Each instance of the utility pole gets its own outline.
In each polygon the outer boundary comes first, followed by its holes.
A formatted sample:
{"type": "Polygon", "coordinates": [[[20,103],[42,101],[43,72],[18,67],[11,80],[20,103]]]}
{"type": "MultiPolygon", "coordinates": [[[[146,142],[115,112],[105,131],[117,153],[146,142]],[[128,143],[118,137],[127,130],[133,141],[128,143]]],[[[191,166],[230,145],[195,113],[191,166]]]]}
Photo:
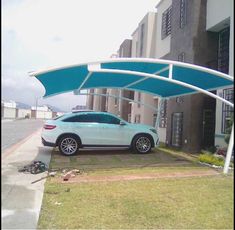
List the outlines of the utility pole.
{"type": "Polygon", "coordinates": [[[36,107],[35,114],[35,119],[37,119],[37,114],[38,100],[40,98],[36,97],[36,104],[35,109],[36,107]]]}

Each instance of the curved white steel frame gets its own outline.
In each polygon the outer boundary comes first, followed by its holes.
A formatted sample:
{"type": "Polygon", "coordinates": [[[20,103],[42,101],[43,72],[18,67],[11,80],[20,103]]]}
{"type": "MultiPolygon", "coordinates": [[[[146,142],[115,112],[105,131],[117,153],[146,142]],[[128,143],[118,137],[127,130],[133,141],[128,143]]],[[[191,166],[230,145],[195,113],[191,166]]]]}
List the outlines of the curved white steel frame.
{"type": "Polygon", "coordinates": [[[174,61],[161,59],[141,58],[110,58],[112,59],[103,60],[99,61],[82,63],[64,66],[55,67],[46,69],[41,71],[35,71],[29,72],[30,77],[31,76],[34,76],[48,72],[62,69],[67,68],[76,67],[84,65],[89,65],[93,66],[102,64],[106,63],[123,62],[144,62],[148,63],[165,64],[179,66],[187,68],[189,68],[197,70],[202,71],[213,74],[226,79],[231,80],[233,81],[233,77],[218,71],[214,70],[208,68],[195,65],[187,63],[174,61]]]}
{"type": "MultiPolygon", "coordinates": [[[[132,75],[136,75],[144,77],[146,77],[146,79],[150,78],[157,79],[164,81],[169,82],[186,87],[197,91],[201,93],[205,94],[214,98],[220,100],[225,103],[232,107],[234,107],[234,104],[223,98],[208,91],[193,85],[169,78],[165,78],[161,76],[141,72],[124,70],[104,69],[99,69],[101,70],[96,70],[91,72],[109,73],[127,74],[132,75]]],[[[120,88],[121,89],[125,89],[129,90],[131,89],[127,88],[125,86],[120,88]]]]}

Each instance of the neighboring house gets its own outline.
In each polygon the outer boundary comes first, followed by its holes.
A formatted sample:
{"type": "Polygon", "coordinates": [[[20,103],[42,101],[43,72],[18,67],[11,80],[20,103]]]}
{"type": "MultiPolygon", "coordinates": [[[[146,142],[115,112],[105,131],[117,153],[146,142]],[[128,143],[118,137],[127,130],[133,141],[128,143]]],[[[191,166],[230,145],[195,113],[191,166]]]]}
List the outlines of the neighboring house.
{"type": "MultiPolygon", "coordinates": [[[[218,0],[162,0],[156,5],[157,13],[150,12],[142,19],[137,28],[132,35],[132,40],[128,45],[125,42],[121,44],[119,51],[119,57],[126,57],[124,51],[130,50],[128,47],[131,43],[131,50],[128,54],[132,57],[154,58],[172,60],[195,64],[224,72],[233,76],[234,61],[233,44],[233,0],[228,0],[224,1],[218,0]]],[[[231,107],[225,105],[219,101],[200,93],[192,95],[182,96],[165,100],[160,111],[160,121],[158,129],[160,141],[166,143],[167,145],[183,149],[184,151],[197,152],[203,148],[207,148],[216,145],[225,146],[224,138],[228,122],[233,113],[231,107]]],[[[108,111],[119,115],[132,122],[154,125],[157,117],[155,112],[141,105],[134,103],[129,103],[122,106],[124,102],[111,98],[101,100],[93,96],[89,96],[87,102],[88,108],[101,111],[108,111]]],[[[153,106],[157,109],[160,101],[158,97],[153,97],[147,94],[135,92],[134,99],[153,106]]],[[[233,88],[223,89],[213,92],[223,96],[228,100],[233,101],[234,95],[233,88]]],[[[124,95],[124,91],[113,89],[104,90],[98,89],[89,91],[100,93],[105,93],[117,95],[124,95]]]]}
{"type": "MultiPolygon", "coordinates": [[[[226,73],[234,77],[234,14],[234,1],[232,0],[220,1],[222,0],[207,0],[207,9],[206,30],[210,33],[214,34],[217,38],[217,47],[216,51],[218,55],[216,59],[217,69],[222,72],[226,73]]],[[[232,108],[226,105],[219,101],[216,101],[216,112],[215,139],[215,145],[226,146],[224,139],[228,123],[228,122],[234,113],[232,108]]],[[[229,88],[227,89],[222,89],[217,91],[217,94],[222,96],[228,100],[232,102],[234,101],[234,88],[229,88]]]]}
{"type": "MultiPolygon", "coordinates": [[[[218,49],[220,47],[219,43],[221,40],[218,35],[218,33],[206,32],[207,6],[207,1],[200,0],[196,1],[180,0],[174,0],[171,5],[161,14],[158,10],[158,16],[162,19],[161,32],[161,39],[164,40],[170,36],[170,52],[162,57],[164,59],[173,60],[196,64],[210,68],[219,70],[218,49]]],[[[194,95],[179,97],[168,100],[166,112],[167,116],[167,122],[166,143],[171,146],[177,147],[190,152],[198,152],[203,148],[207,148],[215,145],[215,138],[214,140],[215,128],[216,100],[203,94],[194,94],[194,95]]],[[[169,2],[168,0],[162,0],[157,7],[159,7],[164,3],[169,2]]],[[[228,66],[228,59],[224,58],[223,63],[228,66]]]]}
{"type": "Polygon", "coordinates": [[[31,107],[28,105],[20,102],[16,102],[17,106],[16,104],[16,117],[17,119],[26,118],[30,118],[31,116],[31,107]]]}
{"type": "Polygon", "coordinates": [[[85,105],[79,105],[75,106],[73,109],[72,107],[72,111],[75,110],[86,110],[87,108],[87,106],[85,105]]]}
{"type": "Polygon", "coordinates": [[[16,118],[16,102],[11,100],[9,101],[2,101],[1,103],[1,107],[2,111],[1,114],[1,118],[14,119],[16,118]]]}
{"type": "Polygon", "coordinates": [[[36,106],[38,107],[32,106],[31,109],[31,116],[32,118],[41,119],[51,119],[53,117],[53,113],[51,109],[46,105],[42,105],[44,106],[36,106]]]}
{"type": "MultiPolygon", "coordinates": [[[[132,35],[132,57],[154,58],[155,48],[156,42],[155,44],[156,34],[156,20],[157,14],[153,12],[148,12],[144,17],[139,24],[137,28],[132,35]]],[[[150,109],[142,105],[135,103],[131,103],[132,106],[131,111],[131,123],[141,123],[153,126],[155,126],[157,112],[150,109]]],[[[158,98],[145,93],[135,92],[134,95],[134,100],[147,104],[154,106],[157,110],[158,106],[158,98]]]]}
{"type": "MultiPolygon", "coordinates": [[[[131,106],[129,102],[125,100],[121,100],[117,98],[111,97],[107,97],[106,102],[106,110],[111,113],[115,114],[121,117],[125,120],[128,121],[128,118],[130,121],[131,106]]],[[[128,39],[127,39],[123,41],[118,51],[118,57],[121,58],[130,58],[131,56],[131,48],[132,40],[128,39]]],[[[132,99],[134,98],[134,92],[129,90],[123,90],[111,89],[107,89],[107,94],[132,99]]]]}
{"type": "MultiPolygon", "coordinates": [[[[93,110],[94,98],[94,96],[92,95],[88,95],[86,99],[86,105],[87,109],[93,110]]],[[[88,89],[88,93],[94,93],[94,89],[90,89],[89,91],[88,89]]]]}

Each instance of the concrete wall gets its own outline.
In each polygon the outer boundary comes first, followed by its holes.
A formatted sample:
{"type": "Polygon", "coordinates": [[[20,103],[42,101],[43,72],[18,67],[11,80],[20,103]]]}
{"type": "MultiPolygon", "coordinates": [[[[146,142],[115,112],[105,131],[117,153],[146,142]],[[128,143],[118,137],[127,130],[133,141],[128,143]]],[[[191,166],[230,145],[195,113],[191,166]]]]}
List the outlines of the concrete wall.
{"type": "MultiPolygon", "coordinates": [[[[86,99],[86,105],[87,109],[93,110],[94,95],[88,95],[86,99]]],[[[94,89],[90,89],[89,91],[88,89],[88,93],[94,93],[94,89]]]]}
{"type": "MultiPolygon", "coordinates": [[[[153,12],[149,12],[140,22],[137,29],[135,31],[132,35],[132,57],[138,57],[153,58],[155,54],[155,47],[156,29],[155,31],[156,23],[156,16],[157,14],[153,12]],[[143,23],[144,25],[143,53],[141,57],[140,50],[140,45],[141,27],[143,23]]],[[[153,125],[153,117],[155,112],[148,108],[142,105],[138,106],[138,104],[132,103],[131,116],[131,121],[133,122],[135,121],[135,117],[140,115],[140,123],[146,124],[149,125],[153,125]]],[[[154,102],[153,96],[149,95],[150,94],[141,93],[141,102],[146,104],[155,105],[155,100],[154,102]]],[[[139,92],[135,92],[134,95],[134,99],[138,101],[139,96],[139,92]]]]}
{"type": "Polygon", "coordinates": [[[16,116],[18,118],[26,118],[24,117],[29,116],[30,119],[31,115],[31,110],[27,109],[17,109],[16,116]]]}
{"type": "Polygon", "coordinates": [[[39,119],[51,119],[52,117],[52,112],[50,111],[37,111],[36,114],[36,118],[39,119]]]}
{"type": "Polygon", "coordinates": [[[16,108],[4,107],[3,108],[3,118],[10,118],[15,119],[16,117],[16,108]]]}
{"type": "MultiPolygon", "coordinates": [[[[186,10],[187,15],[186,18],[186,23],[184,27],[180,29],[180,0],[174,0],[172,3],[172,24],[171,39],[170,52],[162,58],[166,59],[178,61],[178,57],[183,51],[185,55],[185,62],[203,66],[209,67],[209,63],[213,63],[217,58],[218,40],[216,34],[210,32],[206,32],[206,1],[202,0],[197,0],[187,1],[186,10]]],[[[171,99],[168,101],[167,112],[167,136],[166,134],[167,143],[171,145],[172,141],[172,115],[176,112],[183,112],[183,123],[182,146],[183,151],[196,152],[200,151],[203,142],[202,138],[203,120],[203,112],[209,105],[204,101],[211,100],[211,105],[215,111],[215,100],[201,94],[196,95],[186,96],[182,97],[182,102],[177,104],[176,99],[171,99]]],[[[218,66],[212,66],[215,68],[218,66]]]]}
{"type": "MultiPolygon", "coordinates": [[[[119,100],[114,98],[115,97],[109,97],[108,100],[108,108],[107,112],[114,113],[112,114],[120,115],[119,104],[119,100]],[[115,102],[116,100],[116,104],[115,102]]],[[[119,92],[120,94],[119,90],[115,89],[109,89],[107,90],[108,94],[112,95],[119,96],[119,92]]]]}
{"type": "Polygon", "coordinates": [[[172,4],[172,0],[162,0],[157,6],[157,10],[156,33],[156,39],[155,52],[155,56],[156,58],[160,58],[164,56],[170,52],[171,35],[162,40],[161,36],[162,24],[162,15],[166,9],[167,10],[172,4]]]}

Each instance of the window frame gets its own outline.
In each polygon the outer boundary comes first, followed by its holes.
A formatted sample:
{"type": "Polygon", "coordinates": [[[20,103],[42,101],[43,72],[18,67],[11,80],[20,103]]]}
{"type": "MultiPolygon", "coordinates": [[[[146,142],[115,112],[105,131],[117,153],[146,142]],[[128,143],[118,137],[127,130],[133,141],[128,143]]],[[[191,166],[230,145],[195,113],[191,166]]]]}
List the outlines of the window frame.
{"type": "MultiPolygon", "coordinates": [[[[230,118],[234,115],[234,111],[232,107],[224,103],[223,102],[222,109],[222,120],[221,133],[226,134],[228,133],[226,131],[227,129],[228,128],[226,122],[230,120],[230,118]]],[[[234,100],[234,89],[232,88],[228,88],[223,90],[223,98],[231,102],[235,101],[234,100]]]]}
{"type": "Polygon", "coordinates": [[[169,36],[171,33],[172,16],[172,5],[166,9],[162,14],[162,18],[161,37],[162,40],[169,36]]]}
{"type": "Polygon", "coordinates": [[[185,27],[186,23],[186,0],[180,0],[180,28],[183,29],[185,27]]]}

